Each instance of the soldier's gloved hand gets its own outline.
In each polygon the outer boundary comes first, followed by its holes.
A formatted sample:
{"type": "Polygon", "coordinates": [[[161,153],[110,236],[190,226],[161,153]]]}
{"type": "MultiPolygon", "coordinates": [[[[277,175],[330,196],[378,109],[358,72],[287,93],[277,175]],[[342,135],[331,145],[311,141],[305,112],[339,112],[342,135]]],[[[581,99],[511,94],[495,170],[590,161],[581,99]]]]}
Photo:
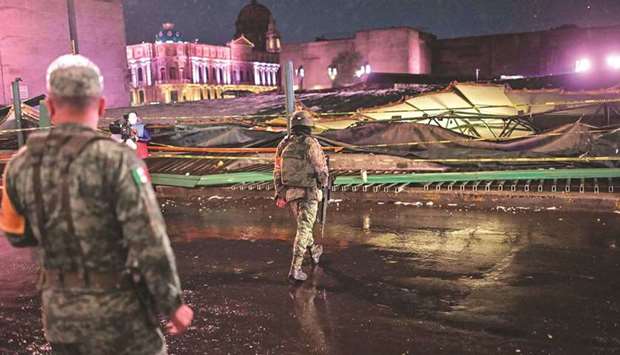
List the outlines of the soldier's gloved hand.
{"type": "Polygon", "coordinates": [[[193,310],[188,306],[184,304],[179,307],[170,317],[170,321],[166,325],[166,329],[169,334],[174,335],[179,335],[185,332],[192,322],[193,318],[193,310]]]}
{"type": "Polygon", "coordinates": [[[285,199],[281,198],[277,198],[276,201],[276,206],[279,208],[284,208],[286,205],[287,204],[285,199]]]}

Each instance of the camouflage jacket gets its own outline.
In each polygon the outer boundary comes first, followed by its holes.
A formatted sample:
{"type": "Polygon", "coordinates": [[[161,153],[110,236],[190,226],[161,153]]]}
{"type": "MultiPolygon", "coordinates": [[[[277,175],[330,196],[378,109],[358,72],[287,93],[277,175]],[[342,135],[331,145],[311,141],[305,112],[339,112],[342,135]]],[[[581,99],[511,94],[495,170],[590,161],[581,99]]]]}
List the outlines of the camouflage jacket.
{"type": "MultiPolygon", "coordinates": [[[[131,268],[141,275],[158,313],[169,315],[182,304],[182,295],[174,257],[162,215],[152,187],[144,175],[145,165],[127,146],[105,138],[89,144],[70,166],[68,173],[63,175],[58,166],[61,151],[60,145],[52,139],[47,145],[40,164],[42,200],[46,217],[43,237],[34,233],[37,240],[41,264],[44,270],[75,272],[78,266],[92,273],[121,273],[131,268]],[[63,218],[62,199],[60,185],[69,178],[69,198],[75,234],[69,236],[67,224],[63,218]],[[77,243],[67,238],[80,239],[77,243]]],[[[114,329],[114,322],[124,319],[128,323],[142,312],[134,290],[110,290],[58,288],[43,290],[43,315],[46,337],[53,342],[73,342],[99,328],[114,329]]],[[[35,160],[26,146],[15,155],[5,169],[5,196],[11,201],[5,201],[31,225],[33,231],[40,230],[36,214],[33,176],[35,160]]],[[[77,135],[91,129],[79,125],[67,124],[52,129],[50,134],[77,135]]],[[[7,210],[3,200],[3,214],[7,210]]]]}
{"type": "Polygon", "coordinates": [[[304,198],[312,200],[322,200],[322,194],[321,188],[327,185],[329,173],[325,156],[318,141],[312,136],[310,140],[310,147],[308,153],[309,160],[316,172],[318,183],[318,188],[303,188],[287,187],[282,184],[282,153],[286,147],[295,136],[290,136],[281,141],[277,148],[275,159],[274,174],[274,182],[276,193],[276,198],[282,198],[289,202],[297,199],[304,198]]]}

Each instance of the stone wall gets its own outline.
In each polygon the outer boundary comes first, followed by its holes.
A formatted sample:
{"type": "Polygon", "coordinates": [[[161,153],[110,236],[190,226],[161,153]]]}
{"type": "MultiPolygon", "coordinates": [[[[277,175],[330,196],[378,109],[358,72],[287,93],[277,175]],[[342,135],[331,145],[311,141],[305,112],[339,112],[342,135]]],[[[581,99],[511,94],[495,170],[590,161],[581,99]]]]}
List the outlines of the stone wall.
{"type": "MultiPolygon", "coordinates": [[[[369,64],[373,72],[394,73],[428,74],[431,67],[431,56],[430,43],[433,37],[410,28],[403,27],[399,28],[380,29],[357,32],[353,38],[320,41],[292,44],[284,44],[280,57],[281,67],[288,61],[293,61],[295,68],[304,67],[303,89],[323,89],[332,87],[332,81],[328,75],[328,68],[332,62],[340,53],[350,51],[357,52],[361,55],[363,63],[369,64]]],[[[300,87],[302,83],[299,75],[296,79],[296,87],[300,87]]]]}
{"type": "MultiPolygon", "coordinates": [[[[12,20],[3,20],[0,38],[0,105],[10,104],[12,97],[10,84],[17,76],[23,79],[23,93],[30,97],[45,93],[45,73],[48,65],[57,57],[71,52],[69,33],[67,0],[32,0],[26,1],[0,0],[0,18],[12,20]]],[[[80,51],[98,64],[101,68],[105,77],[105,94],[111,107],[125,106],[129,104],[129,89],[127,79],[127,72],[125,32],[121,0],[80,0],[76,2],[77,29],[80,51]]]]}
{"type": "Polygon", "coordinates": [[[575,27],[566,27],[545,31],[458,38],[437,40],[433,45],[433,74],[444,76],[474,77],[476,69],[480,69],[480,79],[494,78],[504,75],[538,76],[543,75],[564,74],[574,72],[576,61],[582,58],[588,58],[592,61],[594,69],[603,70],[606,66],[606,57],[612,53],[620,53],[620,26],[584,29],[575,27]]]}
{"type": "MultiPolygon", "coordinates": [[[[480,79],[493,79],[505,75],[539,76],[564,74],[574,72],[577,60],[588,58],[592,63],[593,70],[603,71],[611,69],[607,63],[607,57],[614,54],[620,58],[620,26],[592,28],[580,28],[573,26],[566,26],[545,31],[505,34],[447,39],[437,39],[433,36],[407,27],[371,30],[358,32],[351,38],[284,45],[281,56],[281,65],[290,60],[294,62],[295,68],[304,67],[303,89],[324,89],[333,86],[326,70],[333,60],[341,51],[357,51],[371,66],[373,72],[392,73],[427,74],[438,76],[474,80],[478,68],[480,79]]],[[[300,86],[300,78],[296,78],[296,85],[300,86]]]]}
{"type": "MultiPolygon", "coordinates": [[[[332,87],[332,82],[328,75],[328,68],[332,61],[340,52],[351,51],[355,49],[353,41],[349,40],[334,40],[332,41],[319,41],[307,43],[293,44],[285,44],[280,55],[280,62],[283,73],[285,70],[285,63],[292,61],[296,70],[302,66],[304,69],[303,89],[320,89],[332,87]]],[[[302,86],[301,78],[296,75],[296,86],[302,86]]]]}
{"type": "Polygon", "coordinates": [[[121,0],[76,0],[77,25],[80,53],[92,59],[101,69],[105,80],[105,88],[104,93],[110,107],[128,106],[130,101],[129,90],[129,74],[126,55],[126,41],[123,9],[121,0]]]}

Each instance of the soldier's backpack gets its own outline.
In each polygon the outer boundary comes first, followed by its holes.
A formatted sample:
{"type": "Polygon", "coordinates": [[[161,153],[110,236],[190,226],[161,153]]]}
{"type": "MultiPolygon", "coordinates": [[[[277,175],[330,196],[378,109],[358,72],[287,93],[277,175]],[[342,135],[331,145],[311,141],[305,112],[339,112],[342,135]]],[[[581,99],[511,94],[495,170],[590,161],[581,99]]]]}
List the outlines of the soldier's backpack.
{"type": "Polygon", "coordinates": [[[294,137],[288,145],[284,149],[282,153],[282,167],[281,178],[283,186],[291,187],[310,188],[317,187],[317,174],[309,158],[309,151],[312,137],[300,136],[302,137],[294,137]]]}

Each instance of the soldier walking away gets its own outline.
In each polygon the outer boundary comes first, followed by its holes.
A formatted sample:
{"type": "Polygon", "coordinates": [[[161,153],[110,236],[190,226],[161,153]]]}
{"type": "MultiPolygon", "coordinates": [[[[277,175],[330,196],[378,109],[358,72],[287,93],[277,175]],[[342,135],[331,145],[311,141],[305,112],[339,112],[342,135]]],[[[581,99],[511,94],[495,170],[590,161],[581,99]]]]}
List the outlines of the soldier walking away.
{"type": "Polygon", "coordinates": [[[38,247],[41,267],[42,314],[45,337],[51,343],[53,354],[166,354],[165,340],[155,317],[159,314],[171,317],[166,327],[170,334],[181,334],[188,328],[194,312],[184,303],[174,257],[160,210],[143,163],[129,147],[97,134],[96,127],[105,107],[105,101],[102,97],[103,79],[98,68],[87,58],[75,55],[66,55],[53,62],[47,72],[48,107],[55,127],[48,131],[31,135],[26,146],[13,157],[5,169],[0,228],[15,247],[38,247]]]}
{"type": "Polygon", "coordinates": [[[313,229],[317,216],[319,202],[322,198],[322,188],[328,184],[328,170],[325,157],[318,141],[311,134],[311,130],[314,125],[310,114],[305,111],[298,111],[292,115],[290,124],[292,134],[284,139],[279,145],[277,149],[274,172],[274,181],[276,192],[276,205],[281,208],[289,206],[297,223],[297,230],[293,247],[293,254],[289,276],[290,281],[305,281],[307,276],[302,269],[303,261],[306,251],[309,251],[313,262],[317,265],[323,252],[322,246],[314,243],[313,229]]]}

